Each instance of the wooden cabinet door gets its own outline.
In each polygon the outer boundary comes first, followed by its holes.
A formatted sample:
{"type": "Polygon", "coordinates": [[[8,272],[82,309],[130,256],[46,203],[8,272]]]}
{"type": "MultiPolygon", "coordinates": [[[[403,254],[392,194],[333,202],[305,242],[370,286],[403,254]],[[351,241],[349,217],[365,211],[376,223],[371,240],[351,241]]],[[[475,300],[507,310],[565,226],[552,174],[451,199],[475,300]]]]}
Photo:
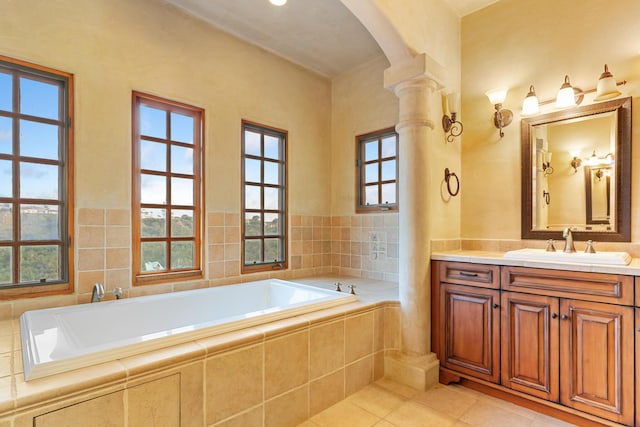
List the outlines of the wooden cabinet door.
{"type": "MultiPolygon", "coordinates": [[[[636,425],[640,427],[640,362],[638,362],[637,358],[640,357],[640,308],[635,308],[635,315],[636,351],[636,364],[635,366],[636,372],[635,376],[636,380],[636,425]]],[[[640,298],[640,297],[636,292],[636,299],[640,298]]],[[[636,290],[640,289],[637,286],[636,290]]],[[[638,281],[638,278],[635,279],[638,281]]]]}
{"type": "Polygon", "coordinates": [[[502,384],[513,389],[548,400],[557,402],[559,397],[559,298],[511,292],[503,292],[502,296],[501,311],[502,320],[501,329],[502,340],[501,375],[502,384]]]}
{"type": "Polygon", "coordinates": [[[499,291],[495,290],[448,284],[441,284],[439,299],[441,365],[447,368],[493,382],[499,382],[500,328],[499,291]]]}
{"type": "Polygon", "coordinates": [[[561,300],[560,342],[561,378],[560,391],[561,404],[626,425],[632,425],[634,420],[634,308],[573,300],[561,300]]]}

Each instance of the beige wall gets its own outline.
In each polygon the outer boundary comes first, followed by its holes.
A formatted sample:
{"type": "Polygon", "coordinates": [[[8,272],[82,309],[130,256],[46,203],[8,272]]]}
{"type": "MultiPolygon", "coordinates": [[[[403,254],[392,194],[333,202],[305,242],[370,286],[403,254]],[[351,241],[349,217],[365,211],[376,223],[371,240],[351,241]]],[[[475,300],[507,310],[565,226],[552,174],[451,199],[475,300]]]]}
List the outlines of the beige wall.
{"type": "Polygon", "coordinates": [[[94,0],[87,2],[22,0],[3,2],[0,18],[3,40],[0,53],[74,73],[76,85],[76,207],[128,208],[130,204],[131,91],[135,89],[203,107],[206,111],[205,129],[206,195],[207,210],[238,212],[240,203],[240,120],[244,118],[288,130],[289,134],[289,204],[291,213],[320,215],[329,213],[330,190],[323,180],[329,173],[329,153],[325,146],[330,137],[330,84],[328,80],[227,35],[159,0],[94,0]]]}
{"type": "MultiPolygon", "coordinates": [[[[640,53],[637,38],[637,29],[640,3],[635,0],[621,0],[614,5],[598,0],[587,0],[577,5],[573,0],[502,0],[462,19],[462,109],[465,127],[463,136],[462,167],[464,185],[462,193],[462,237],[482,239],[520,239],[520,108],[530,85],[534,84],[540,101],[554,98],[566,73],[574,85],[586,90],[594,88],[606,62],[618,81],[625,79],[630,83],[622,88],[623,93],[634,97],[633,102],[637,104],[640,91],[640,53]],[[514,111],[514,121],[505,131],[505,137],[501,140],[492,123],[493,107],[483,92],[502,86],[510,87],[504,107],[514,111]]],[[[632,241],[640,240],[640,216],[638,192],[632,191],[632,241]]],[[[638,108],[633,108],[633,141],[640,141],[640,114],[638,108]]],[[[634,148],[632,182],[636,184],[640,165],[640,151],[634,148]]],[[[586,96],[585,104],[593,97],[586,96]]]]}
{"type": "Polygon", "coordinates": [[[332,121],[331,144],[331,201],[332,215],[350,215],[355,213],[356,181],[356,149],[355,136],[395,126],[398,120],[398,98],[390,91],[383,89],[383,72],[390,65],[383,56],[332,79],[332,94],[331,117],[332,121]]]}

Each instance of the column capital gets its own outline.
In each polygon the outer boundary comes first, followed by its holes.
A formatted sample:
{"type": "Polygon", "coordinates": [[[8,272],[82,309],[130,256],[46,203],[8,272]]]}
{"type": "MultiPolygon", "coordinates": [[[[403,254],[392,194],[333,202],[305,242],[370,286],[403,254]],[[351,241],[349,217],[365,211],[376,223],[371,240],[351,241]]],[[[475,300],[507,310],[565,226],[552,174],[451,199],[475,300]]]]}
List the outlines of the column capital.
{"type": "Polygon", "coordinates": [[[384,87],[398,94],[398,90],[403,87],[419,85],[427,85],[433,91],[443,88],[443,82],[446,75],[444,67],[425,53],[422,53],[405,62],[393,65],[384,71],[384,87]]]}

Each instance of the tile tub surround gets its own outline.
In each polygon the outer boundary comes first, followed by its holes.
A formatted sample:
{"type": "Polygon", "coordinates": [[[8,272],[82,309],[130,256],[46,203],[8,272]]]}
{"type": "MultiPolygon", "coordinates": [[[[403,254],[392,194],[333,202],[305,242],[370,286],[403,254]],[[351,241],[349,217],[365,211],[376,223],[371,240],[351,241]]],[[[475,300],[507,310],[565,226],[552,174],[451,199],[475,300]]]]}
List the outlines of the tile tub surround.
{"type": "MultiPolygon", "coordinates": [[[[382,376],[385,351],[399,348],[399,304],[395,301],[385,301],[389,289],[382,289],[379,302],[363,301],[184,344],[24,383],[22,372],[18,320],[3,321],[0,325],[0,423],[13,421],[13,427],[32,426],[34,417],[48,414],[37,423],[55,422],[55,416],[68,416],[58,409],[70,407],[69,416],[78,417],[86,416],[83,408],[94,408],[88,413],[113,414],[117,419],[115,425],[122,425],[119,417],[126,417],[131,423],[152,413],[157,409],[168,417],[178,417],[183,425],[246,425],[245,420],[257,420],[257,425],[295,425],[350,395],[382,376]],[[165,407],[163,396],[176,396],[180,399],[165,407]]],[[[330,279],[325,279],[320,285],[330,286],[330,279]]],[[[368,299],[374,299],[374,292],[369,292],[368,299]]]]}
{"type": "Polygon", "coordinates": [[[77,259],[74,294],[0,301],[0,320],[18,318],[24,311],[90,302],[92,286],[97,282],[104,283],[106,291],[105,300],[115,299],[110,290],[116,287],[122,288],[124,298],[130,297],[172,292],[273,278],[287,280],[330,274],[396,282],[398,278],[398,214],[394,213],[338,216],[289,215],[289,266],[287,270],[240,275],[240,215],[236,213],[208,212],[203,259],[205,266],[205,276],[201,279],[132,287],[131,282],[131,234],[130,211],[125,209],[80,208],[77,212],[75,247],[77,259]]]}

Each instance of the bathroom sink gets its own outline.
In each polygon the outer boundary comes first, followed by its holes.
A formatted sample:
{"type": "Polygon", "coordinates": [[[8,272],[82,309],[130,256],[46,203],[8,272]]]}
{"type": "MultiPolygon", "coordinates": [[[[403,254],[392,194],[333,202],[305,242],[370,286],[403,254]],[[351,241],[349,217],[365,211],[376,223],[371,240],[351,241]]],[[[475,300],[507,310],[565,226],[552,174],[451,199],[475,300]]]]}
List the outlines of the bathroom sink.
{"type": "Polygon", "coordinates": [[[561,251],[552,252],[548,252],[543,249],[529,249],[527,248],[506,252],[503,257],[507,258],[522,259],[529,260],[572,263],[589,264],[628,265],[631,261],[631,256],[625,252],[610,252],[588,253],[581,252],[569,253],[565,253],[561,251]]]}

